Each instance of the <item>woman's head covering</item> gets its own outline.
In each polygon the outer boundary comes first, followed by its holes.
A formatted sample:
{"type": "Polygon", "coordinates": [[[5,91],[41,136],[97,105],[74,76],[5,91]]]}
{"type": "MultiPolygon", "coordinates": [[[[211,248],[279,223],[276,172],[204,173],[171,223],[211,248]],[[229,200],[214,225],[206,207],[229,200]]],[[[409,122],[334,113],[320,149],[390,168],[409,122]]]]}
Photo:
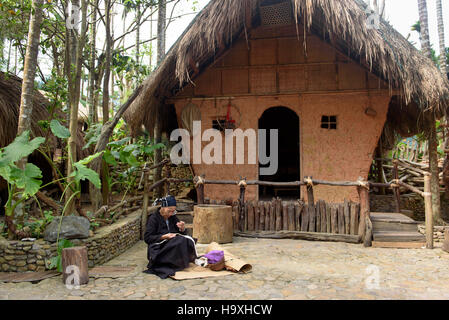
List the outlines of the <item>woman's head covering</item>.
{"type": "Polygon", "coordinates": [[[162,207],[176,207],[177,204],[176,201],[175,197],[168,195],[168,196],[158,199],[155,200],[153,204],[153,206],[157,206],[157,205],[161,204],[162,207]]]}

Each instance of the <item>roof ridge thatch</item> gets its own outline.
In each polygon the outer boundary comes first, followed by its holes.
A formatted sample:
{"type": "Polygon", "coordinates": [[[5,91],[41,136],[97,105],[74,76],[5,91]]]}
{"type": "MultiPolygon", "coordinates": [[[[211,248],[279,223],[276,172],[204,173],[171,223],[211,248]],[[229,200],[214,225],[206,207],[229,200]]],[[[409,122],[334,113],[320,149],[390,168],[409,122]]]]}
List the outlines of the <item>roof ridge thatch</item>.
{"type": "MultiPolygon", "coordinates": [[[[367,28],[365,10],[368,6],[359,0],[288,0],[292,2],[297,22],[306,21],[306,27],[319,35],[324,39],[331,38],[333,42],[346,47],[352,55],[366,62],[368,68],[385,80],[393,87],[400,90],[405,104],[415,100],[422,110],[430,108],[441,111],[448,107],[447,100],[449,96],[449,83],[429,59],[423,55],[386,21],[381,19],[380,31],[367,28]]],[[[124,116],[136,135],[142,124],[152,129],[154,120],[151,114],[175,88],[184,86],[190,79],[192,60],[203,69],[221,46],[229,47],[233,40],[244,30],[245,13],[246,5],[250,6],[254,15],[257,13],[257,7],[260,0],[211,0],[205,8],[201,11],[171,48],[162,62],[144,83],[144,87],[141,94],[134,102],[124,116]],[[147,110],[142,118],[142,107],[147,110]]]]}

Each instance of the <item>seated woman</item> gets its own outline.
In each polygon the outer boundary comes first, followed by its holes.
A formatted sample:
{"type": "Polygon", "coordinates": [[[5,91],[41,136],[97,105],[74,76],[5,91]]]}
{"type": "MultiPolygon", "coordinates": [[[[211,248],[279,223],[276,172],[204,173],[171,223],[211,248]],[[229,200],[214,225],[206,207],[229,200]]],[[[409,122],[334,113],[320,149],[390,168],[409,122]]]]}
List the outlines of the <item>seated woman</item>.
{"type": "Polygon", "coordinates": [[[186,235],[184,222],[180,222],[176,215],[176,200],[173,196],[169,196],[156,200],[153,205],[163,205],[160,209],[149,217],[144,238],[145,243],[149,246],[147,255],[149,262],[146,273],[154,274],[163,279],[175,275],[175,273],[188,267],[191,262],[194,262],[197,256],[194,240],[186,235]]]}

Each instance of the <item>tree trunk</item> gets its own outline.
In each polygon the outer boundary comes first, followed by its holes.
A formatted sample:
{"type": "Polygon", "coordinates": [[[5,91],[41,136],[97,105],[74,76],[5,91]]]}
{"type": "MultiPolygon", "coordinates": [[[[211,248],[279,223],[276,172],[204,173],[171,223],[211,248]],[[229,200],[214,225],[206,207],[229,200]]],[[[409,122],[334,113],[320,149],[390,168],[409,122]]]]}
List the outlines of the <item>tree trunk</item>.
{"type": "Polygon", "coordinates": [[[34,83],[37,65],[37,60],[40,41],[40,27],[43,17],[42,12],[43,0],[33,0],[32,4],[33,10],[31,15],[30,22],[24,66],[20,107],[18,129],[17,135],[21,135],[23,132],[31,130],[31,117],[33,109],[34,83]]]}
{"type": "Polygon", "coordinates": [[[439,39],[440,53],[440,69],[442,73],[446,76],[448,71],[447,69],[446,60],[445,33],[444,28],[443,12],[442,5],[442,1],[440,0],[436,0],[436,8],[437,12],[438,28],[439,39]]]}
{"type": "MultiPolygon", "coordinates": [[[[158,45],[157,54],[158,65],[161,63],[165,55],[166,15],[166,0],[159,0],[158,17],[158,34],[157,41],[158,45]]],[[[154,131],[154,143],[156,144],[161,143],[161,108],[157,107],[155,112],[154,131]]],[[[154,161],[155,164],[162,162],[162,150],[158,148],[155,152],[154,161]]],[[[161,180],[162,174],[162,168],[156,168],[154,175],[154,182],[161,180]]],[[[155,197],[162,197],[162,187],[160,187],[155,190],[155,197]]]]}
{"type": "Polygon", "coordinates": [[[165,55],[166,43],[166,0],[159,0],[158,17],[158,28],[157,45],[158,49],[157,54],[157,64],[159,65],[162,61],[165,55]]]}
{"type": "MultiPolygon", "coordinates": [[[[109,105],[110,101],[109,90],[109,86],[111,71],[111,54],[112,46],[111,23],[111,0],[105,0],[105,15],[106,23],[105,27],[106,31],[106,48],[105,57],[106,55],[103,87],[103,99],[102,103],[103,115],[103,125],[109,121],[109,105]]],[[[108,201],[109,187],[107,178],[108,176],[108,165],[103,163],[101,172],[103,203],[103,205],[107,205],[108,201]]]]}
{"type": "MultiPolygon", "coordinates": [[[[39,52],[40,36],[41,31],[40,26],[42,22],[43,16],[42,8],[43,4],[43,0],[32,0],[32,13],[31,13],[26,52],[24,62],[23,78],[21,92],[20,108],[19,113],[18,130],[17,135],[21,135],[26,131],[31,131],[31,124],[33,109],[34,85],[34,81],[36,73],[38,53],[39,52]]],[[[22,170],[26,167],[27,159],[25,158],[19,161],[18,165],[22,170]]],[[[16,232],[15,227],[10,224],[8,226],[11,237],[16,232]]],[[[9,212],[9,216],[8,218],[14,226],[14,218],[15,212],[9,212]]],[[[23,218],[23,206],[18,206],[20,217],[23,218]]]]}
{"type": "Polygon", "coordinates": [[[98,0],[95,0],[95,4],[92,4],[91,11],[91,24],[90,45],[89,78],[89,113],[88,117],[90,126],[96,121],[95,114],[96,110],[95,97],[95,76],[96,72],[95,68],[96,54],[96,20],[97,16],[95,7],[98,6],[98,0]]]}
{"type": "MultiPolygon", "coordinates": [[[[69,81],[72,82],[71,91],[69,94],[70,98],[70,124],[69,124],[70,136],[68,140],[68,164],[67,181],[69,185],[75,180],[70,175],[74,170],[73,165],[77,160],[76,143],[78,128],[78,116],[79,104],[81,92],[81,75],[83,59],[83,52],[85,44],[87,29],[87,0],[82,0],[81,12],[82,11],[81,29],[79,41],[76,37],[72,38],[75,43],[71,43],[72,56],[71,61],[75,60],[74,69],[70,75],[69,81]],[[75,55],[75,59],[73,59],[73,55],[75,55]]],[[[71,214],[74,210],[75,199],[72,198],[73,193],[71,188],[69,188],[66,193],[66,213],[71,214]]],[[[80,5],[75,0],[71,0],[73,5],[80,5]]]]}
{"type": "MultiPolygon", "coordinates": [[[[438,143],[436,131],[436,119],[434,113],[430,112],[428,119],[428,136],[429,140],[428,147],[430,172],[432,176],[431,180],[432,202],[434,221],[438,221],[441,220],[440,205],[439,173],[438,162],[438,143]]],[[[421,35],[420,39],[421,41],[422,50],[425,56],[432,60],[428,23],[428,17],[427,4],[426,0],[418,0],[421,35]]]]}

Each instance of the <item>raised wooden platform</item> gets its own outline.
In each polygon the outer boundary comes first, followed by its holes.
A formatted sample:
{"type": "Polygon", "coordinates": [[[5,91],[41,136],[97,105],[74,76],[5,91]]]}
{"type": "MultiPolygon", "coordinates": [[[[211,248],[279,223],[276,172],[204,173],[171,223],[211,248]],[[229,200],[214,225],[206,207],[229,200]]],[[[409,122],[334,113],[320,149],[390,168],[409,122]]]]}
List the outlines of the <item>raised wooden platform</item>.
{"type": "Polygon", "coordinates": [[[425,247],[426,243],[425,236],[418,231],[418,222],[403,214],[399,213],[393,213],[371,212],[371,219],[373,226],[373,247],[396,248],[420,248],[425,247]]]}

